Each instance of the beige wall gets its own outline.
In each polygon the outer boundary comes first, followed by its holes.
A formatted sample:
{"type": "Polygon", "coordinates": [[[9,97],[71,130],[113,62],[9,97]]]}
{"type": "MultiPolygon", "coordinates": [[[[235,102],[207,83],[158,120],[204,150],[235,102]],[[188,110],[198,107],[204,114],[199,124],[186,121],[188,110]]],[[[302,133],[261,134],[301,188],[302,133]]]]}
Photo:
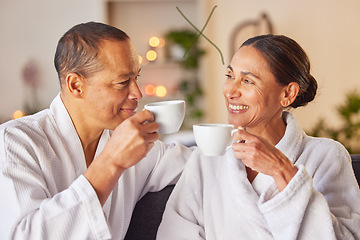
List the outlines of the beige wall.
{"type": "MultiPolygon", "coordinates": [[[[356,0],[301,0],[197,0],[199,5],[199,29],[205,21],[213,6],[218,6],[205,32],[220,48],[223,52],[225,57],[225,65],[221,64],[218,52],[206,42],[202,41],[203,46],[209,50],[202,67],[201,76],[202,82],[207,94],[206,101],[207,122],[227,122],[227,116],[221,91],[226,67],[230,60],[229,46],[230,36],[234,28],[241,22],[257,18],[261,12],[266,11],[272,20],[275,28],[275,33],[287,35],[298,41],[307,52],[312,63],[313,73],[319,83],[319,93],[315,101],[308,106],[294,111],[304,129],[309,129],[319,117],[323,116],[329,119],[329,123],[336,124],[335,106],[342,101],[346,92],[353,89],[360,89],[360,83],[357,72],[359,64],[360,46],[358,42],[360,37],[360,1],[356,0]]],[[[28,99],[21,78],[21,68],[28,59],[32,58],[38,61],[41,68],[42,87],[40,91],[40,98],[43,105],[47,106],[59,90],[56,74],[53,65],[53,56],[58,39],[67,29],[77,23],[91,20],[104,21],[108,18],[103,11],[103,4],[106,0],[63,0],[59,1],[37,0],[0,0],[0,120],[11,115],[14,110],[22,108],[23,103],[28,99]]],[[[130,28],[143,25],[144,29],[149,27],[142,21],[134,21],[125,23],[130,28]]],[[[155,18],[162,18],[163,14],[157,14],[155,18]]],[[[150,0],[143,0],[137,2],[155,2],[150,0]]],[[[174,11],[174,16],[178,17],[178,13],[174,11]]],[[[167,13],[166,18],[172,17],[167,13]]]]}
{"type": "Polygon", "coordinates": [[[104,17],[103,6],[102,1],[96,0],[50,0],[0,0],[0,122],[10,118],[13,112],[18,109],[22,109],[25,102],[29,100],[29,93],[25,87],[21,77],[21,70],[26,62],[33,58],[37,63],[40,69],[40,75],[41,85],[39,88],[39,98],[41,103],[41,107],[47,107],[56,94],[59,92],[59,86],[53,62],[54,55],[57,42],[61,35],[71,27],[78,23],[92,20],[97,21],[103,21],[104,17]]]}
{"type": "Polygon", "coordinates": [[[333,0],[304,0],[300,1],[290,0],[244,0],[240,1],[228,0],[217,0],[207,1],[202,1],[204,6],[202,14],[205,18],[214,5],[218,6],[206,32],[208,36],[222,49],[226,60],[225,67],[221,64],[219,56],[213,47],[209,47],[211,59],[207,59],[204,68],[204,86],[207,90],[207,106],[208,120],[215,122],[227,122],[227,116],[224,106],[224,102],[221,90],[224,79],[225,69],[230,60],[228,43],[230,35],[236,25],[244,21],[256,18],[263,11],[267,12],[273,22],[276,34],[283,34],[293,38],[305,49],[309,56],[312,64],[312,72],[319,84],[319,91],[315,101],[304,108],[295,110],[295,114],[302,125],[305,129],[310,129],[319,117],[326,117],[333,126],[337,123],[335,108],[344,98],[345,93],[354,89],[360,90],[360,81],[358,71],[360,64],[360,46],[359,42],[360,34],[360,1],[354,0],[337,1],[333,0]]]}

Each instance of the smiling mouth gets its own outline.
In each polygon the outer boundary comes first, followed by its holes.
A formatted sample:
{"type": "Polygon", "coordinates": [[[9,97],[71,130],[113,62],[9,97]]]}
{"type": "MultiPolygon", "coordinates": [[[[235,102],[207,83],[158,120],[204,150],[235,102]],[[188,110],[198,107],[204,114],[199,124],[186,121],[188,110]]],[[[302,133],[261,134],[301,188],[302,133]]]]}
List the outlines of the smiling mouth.
{"type": "Polygon", "coordinates": [[[229,109],[235,111],[245,110],[249,109],[249,106],[245,105],[237,105],[229,104],[229,109]]]}

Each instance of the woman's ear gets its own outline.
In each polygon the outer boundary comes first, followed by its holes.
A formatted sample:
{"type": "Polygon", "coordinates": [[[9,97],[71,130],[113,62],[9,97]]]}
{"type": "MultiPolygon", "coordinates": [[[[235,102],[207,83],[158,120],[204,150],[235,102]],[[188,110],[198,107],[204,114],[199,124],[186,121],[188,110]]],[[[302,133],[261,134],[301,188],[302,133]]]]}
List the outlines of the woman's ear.
{"type": "Polygon", "coordinates": [[[283,96],[281,100],[281,104],[283,107],[287,107],[291,105],[295,100],[298,95],[299,91],[299,86],[296,82],[292,82],[285,86],[284,89],[283,96]]]}
{"type": "Polygon", "coordinates": [[[77,98],[81,98],[82,96],[84,85],[85,83],[83,78],[79,75],[75,73],[69,73],[66,77],[65,82],[66,80],[66,87],[68,90],[70,94],[77,98]]]}

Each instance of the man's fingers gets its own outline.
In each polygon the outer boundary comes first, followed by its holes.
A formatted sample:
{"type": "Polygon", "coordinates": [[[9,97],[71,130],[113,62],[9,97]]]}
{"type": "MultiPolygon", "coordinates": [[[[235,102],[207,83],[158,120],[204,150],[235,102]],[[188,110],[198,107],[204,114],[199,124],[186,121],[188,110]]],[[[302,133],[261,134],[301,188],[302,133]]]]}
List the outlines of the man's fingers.
{"type": "Polygon", "coordinates": [[[154,115],[148,110],[144,109],[143,111],[137,113],[133,116],[132,117],[136,119],[139,123],[152,122],[154,121],[154,115]]]}
{"type": "Polygon", "coordinates": [[[147,140],[148,142],[152,142],[152,143],[159,139],[159,135],[158,132],[153,132],[148,134],[147,135],[147,140]]]}
{"type": "Polygon", "coordinates": [[[153,133],[158,131],[159,129],[159,125],[155,122],[147,122],[143,123],[142,127],[145,132],[148,133],[153,133]]]}

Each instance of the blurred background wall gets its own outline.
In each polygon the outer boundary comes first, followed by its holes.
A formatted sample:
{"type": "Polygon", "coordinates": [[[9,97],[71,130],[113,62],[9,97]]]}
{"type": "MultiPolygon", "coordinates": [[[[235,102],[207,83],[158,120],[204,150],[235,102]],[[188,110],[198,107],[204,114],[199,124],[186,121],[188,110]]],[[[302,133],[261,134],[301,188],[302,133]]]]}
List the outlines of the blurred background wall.
{"type": "MultiPolygon", "coordinates": [[[[36,77],[37,85],[37,92],[39,103],[38,109],[48,107],[51,101],[59,91],[59,85],[53,62],[54,55],[57,43],[62,34],[75,24],[80,22],[93,20],[101,22],[104,18],[104,14],[102,8],[102,2],[95,0],[34,0],[30,1],[26,0],[0,0],[0,122],[9,119],[15,110],[24,110],[25,104],[30,102],[32,98],[32,90],[23,77],[24,68],[28,65],[31,76],[31,70],[37,71],[36,77]]],[[[30,75],[28,81],[32,80],[30,75]]]]}
{"type": "MultiPolygon", "coordinates": [[[[59,91],[59,85],[53,63],[53,58],[57,42],[64,32],[77,23],[91,21],[100,21],[112,24],[126,31],[134,41],[140,55],[144,55],[149,48],[147,41],[151,35],[160,36],[171,29],[190,28],[175,8],[178,5],[199,29],[203,26],[212,8],[218,5],[204,33],[222,50],[225,62],[223,66],[218,51],[201,37],[200,44],[206,51],[197,73],[204,91],[203,102],[206,117],[201,121],[212,122],[227,122],[227,115],[221,90],[227,66],[231,59],[232,51],[230,45],[232,35],[239,24],[257,19],[265,12],[271,21],[274,33],[283,34],[295,39],[308,53],[312,66],[312,72],[319,84],[319,92],[315,101],[304,108],[293,111],[305,129],[311,129],[319,117],[326,117],[330,125],[337,125],[339,120],[334,108],[343,101],[346,93],[354,89],[360,89],[360,82],[358,78],[360,47],[360,0],[319,0],[315,1],[309,0],[184,0],[114,0],[110,1],[90,0],[0,0],[0,122],[11,118],[14,111],[24,109],[24,104],[30,101],[32,94],[31,88],[24,81],[23,73],[26,66],[36,70],[38,83],[36,87],[39,102],[38,108],[46,108],[59,91]]],[[[149,68],[149,76],[155,67],[155,75],[159,76],[159,81],[173,81],[171,75],[181,76],[181,69],[168,64],[158,63],[149,68]]],[[[156,101],[162,98],[145,98],[144,101],[156,101]]],[[[146,83],[146,70],[141,77],[146,83]]],[[[171,94],[166,98],[172,98],[171,94]]],[[[174,93],[174,97],[179,97],[174,93]]]]}
{"type": "MultiPolygon", "coordinates": [[[[352,0],[337,1],[333,0],[303,0],[299,1],[293,0],[269,0],[241,1],[219,0],[208,2],[207,11],[215,4],[219,6],[210,26],[210,33],[212,38],[224,52],[226,59],[230,59],[228,48],[230,34],[237,24],[248,19],[254,19],[262,12],[266,12],[272,21],[275,33],[286,35],[296,40],[307,52],[312,65],[312,72],[319,84],[319,91],[315,101],[304,108],[296,110],[295,114],[304,129],[311,129],[318,118],[325,117],[331,125],[336,125],[338,120],[335,107],[343,101],[347,92],[356,89],[360,89],[360,80],[358,75],[360,50],[359,38],[360,34],[360,1],[352,0]]],[[[211,119],[218,121],[225,121],[226,117],[225,111],[221,97],[220,89],[224,78],[225,71],[218,61],[209,61],[206,69],[209,70],[207,78],[212,80],[208,90],[213,98],[207,102],[207,110],[211,119]]],[[[212,59],[217,59],[218,55],[211,48],[212,59]]]]}

